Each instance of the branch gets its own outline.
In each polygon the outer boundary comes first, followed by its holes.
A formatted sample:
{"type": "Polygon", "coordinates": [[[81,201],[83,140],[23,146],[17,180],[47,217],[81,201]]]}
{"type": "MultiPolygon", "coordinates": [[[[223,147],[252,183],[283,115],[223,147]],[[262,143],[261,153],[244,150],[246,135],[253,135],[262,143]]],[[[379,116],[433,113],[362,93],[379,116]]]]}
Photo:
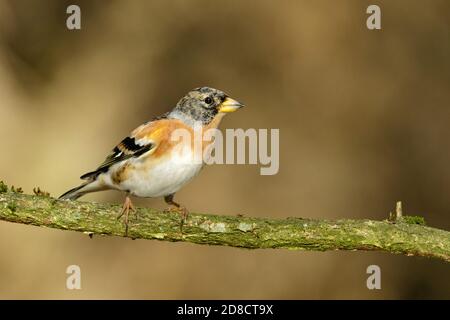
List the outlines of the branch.
{"type": "MultiPolygon", "coordinates": [[[[410,256],[426,256],[450,262],[450,232],[416,224],[420,220],[414,217],[400,216],[401,210],[397,209],[398,217],[397,221],[345,220],[315,220],[299,218],[276,219],[254,218],[239,216],[221,216],[206,214],[190,214],[181,232],[180,227],[180,216],[176,213],[167,213],[148,208],[137,208],[137,214],[130,218],[128,236],[134,239],[153,239],[167,241],[181,241],[199,244],[228,246],[252,249],[261,248],[280,248],[317,251],[338,250],[370,250],[404,254],[410,256]]],[[[0,186],[0,220],[31,225],[83,232],[89,234],[124,236],[125,228],[124,224],[116,218],[120,209],[119,205],[57,200],[37,191],[38,196],[21,194],[16,190],[8,191],[0,186]]]]}

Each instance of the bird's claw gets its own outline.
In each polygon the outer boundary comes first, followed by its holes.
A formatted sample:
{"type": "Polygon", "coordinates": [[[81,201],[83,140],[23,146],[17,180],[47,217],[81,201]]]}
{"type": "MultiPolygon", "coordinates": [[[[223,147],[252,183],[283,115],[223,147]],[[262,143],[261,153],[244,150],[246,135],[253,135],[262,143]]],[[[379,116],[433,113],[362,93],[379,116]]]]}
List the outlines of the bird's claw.
{"type": "Polygon", "coordinates": [[[126,197],[126,198],[120,213],[119,214],[117,218],[118,220],[123,216],[124,216],[125,232],[125,236],[128,236],[128,227],[129,215],[130,211],[136,212],[136,210],[129,197],[126,197]]]}
{"type": "Polygon", "coordinates": [[[165,213],[179,213],[181,216],[181,222],[180,229],[182,233],[183,227],[183,226],[186,222],[189,214],[189,211],[183,206],[173,206],[175,207],[170,207],[164,210],[165,213]]]}

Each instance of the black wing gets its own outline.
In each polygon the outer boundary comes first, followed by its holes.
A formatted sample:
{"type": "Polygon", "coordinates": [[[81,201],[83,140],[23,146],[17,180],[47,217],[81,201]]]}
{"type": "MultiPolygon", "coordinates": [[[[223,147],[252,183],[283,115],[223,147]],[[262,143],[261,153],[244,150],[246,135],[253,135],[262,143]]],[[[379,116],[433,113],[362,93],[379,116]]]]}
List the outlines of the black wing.
{"type": "Polygon", "coordinates": [[[80,177],[82,179],[95,179],[98,175],[102,173],[107,172],[110,167],[115,164],[133,157],[138,157],[145,153],[149,151],[154,147],[154,143],[149,143],[145,144],[137,143],[134,137],[128,137],[123,140],[115,147],[111,153],[105,160],[95,171],[89,172],[85,174],[80,177]]]}

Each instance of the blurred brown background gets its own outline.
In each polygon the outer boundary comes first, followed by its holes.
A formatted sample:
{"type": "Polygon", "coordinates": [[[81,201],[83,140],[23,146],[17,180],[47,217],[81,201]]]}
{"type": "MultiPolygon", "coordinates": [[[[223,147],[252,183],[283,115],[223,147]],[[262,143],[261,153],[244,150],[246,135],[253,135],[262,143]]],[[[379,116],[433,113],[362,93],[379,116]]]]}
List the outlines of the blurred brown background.
{"type": "MultiPolygon", "coordinates": [[[[139,124],[170,109],[189,89],[204,85],[220,88],[248,106],[225,119],[221,128],[280,128],[280,172],[274,176],[259,176],[259,166],[218,165],[208,167],[176,197],[192,211],[274,217],[349,218],[385,219],[397,200],[402,200],[407,214],[424,215],[429,225],[450,230],[450,91],[450,4],[448,0],[344,1],[235,1],[0,1],[0,129],[2,145],[0,152],[0,180],[23,187],[28,194],[37,185],[56,196],[79,183],[78,176],[96,167],[117,142],[139,124]],[[366,27],[367,5],[379,4],[382,11],[382,31],[369,31],[366,27]],[[66,30],[67,5],[78,4],[82,12],[82,31],[66,30]]],[[[0,222],[0,298],[248,298],[287,299],[310,298],[450,298],[450,267],[441,261],[368,252],[299,252],[278,250],[254,251],[176,243],[96,237],[91,240],[86,235],[0,222]],[[382,290],[369,291],[366,287],[366,267],[372,263],[382,267],[382,290]],[[69,291],[65,287],[67,265],[81,265],[82,290],[69,291]]],[[[86,196],[83,200],[122,202],[122,195],[112,191],[86,196]]],[[[165,208],[162,199],[138,200],[139,205],[165,208]]]]}

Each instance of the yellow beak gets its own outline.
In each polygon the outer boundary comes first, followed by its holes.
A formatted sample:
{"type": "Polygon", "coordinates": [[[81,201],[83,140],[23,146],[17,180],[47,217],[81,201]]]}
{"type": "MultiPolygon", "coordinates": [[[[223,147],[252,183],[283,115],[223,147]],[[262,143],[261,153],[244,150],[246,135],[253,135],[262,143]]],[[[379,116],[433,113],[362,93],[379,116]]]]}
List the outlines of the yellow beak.
{"type": "Polygon", "coordinates": [[[226,113],[234,112],[235,111],[243,107],[244,105],[237,101],[231,98],[227,97],[222,103],[219,107],[219,112],[226,113]]]}

